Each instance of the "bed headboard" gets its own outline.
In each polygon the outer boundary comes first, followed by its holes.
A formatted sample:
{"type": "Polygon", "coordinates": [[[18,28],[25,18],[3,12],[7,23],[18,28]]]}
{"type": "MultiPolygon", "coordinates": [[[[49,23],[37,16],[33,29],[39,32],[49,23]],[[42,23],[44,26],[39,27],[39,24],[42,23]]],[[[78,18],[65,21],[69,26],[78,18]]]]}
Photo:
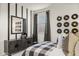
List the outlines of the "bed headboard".
{"type": "Polygon", "coordinates": [[[79,56],[79,40],[76,44],[75,49],[75,56],[79,56]]]}

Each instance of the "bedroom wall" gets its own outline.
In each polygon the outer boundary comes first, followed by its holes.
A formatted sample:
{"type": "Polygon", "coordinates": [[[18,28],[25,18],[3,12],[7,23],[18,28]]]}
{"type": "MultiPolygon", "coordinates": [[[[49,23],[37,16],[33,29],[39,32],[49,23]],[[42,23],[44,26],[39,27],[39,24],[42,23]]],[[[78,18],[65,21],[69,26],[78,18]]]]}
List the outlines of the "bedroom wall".
{"type": "MultiPolygon", "coordinates": [[[[50,10],[50,19],[51,33],[51,41],[56,42],[56,40],[59,34],[57,32],[58,27],[57,26],[58,21],[57,20],[57,16],[62,16],[63,17],[65,15],[69,15],[70,16],[75,13],[77,13],[79,16],[79,4],[66,4],[62,3],[64,4],[53,4],[49,7],[35,11],[34,12],[34,13],[38,13],[46,10],[50,10]]],[[[71,25],[72,19],[71,18],[67,21],[70,22],[70,26],[68,27],[71,31],[72,28],[71,25]]],[[[63,26],[60,28],[63,30],[66,28],[63,26]]],[[[62,23],[66,21],[62,20],[61,23],[62,21],[62,23]]],[[[79,22],[79,19],[76,20],[79,22]]],[[[63,32],[62,35],[65,35],[63,32]]],[[[79,26],[78,27],[79,29],[79,26]]]]}
{"type": "Polygon", "coordinates": [[[7,8],[7,4],[6,3],[4,4],[0,4],[0,55],[3,55],[4,53],[4,40],[8,40],[8,20],[7,22],[8,16],[7,18],[8,14],[7,10],[8,12],[7,8]]]}
{"type": "MultiPolygon", "coordinates": [[[[79,4],[53,4],[51,8],[50,6],[51,13],[50,11],[50,17],[51,31],[51,37],[52,41],[55,41],[57,38],[59,34],[57,32],[58,27],[57,26],[58,21],[57,20],[57,16],[61,16],[68,15],[70,16],[70,19],[67,21],[71,24],[70,25],[68,28],[71,30],[72,29],[71,22],[72,22],[71,15],[75,13],[77,13],[79,16],[79,4]]],[[[67,27],[62,26],[61,29],[63,30],[67,27]]],[[[62,18],[62,23],[64,23],[65,22],[62,18]]],[[[79,20],[77,18],[77,20],[79,24],[79,20]]],[[[64,35],[64,33],[61,34],[64,35]]],[[[78,27],[79,29],[79,26],[78,27]]]]}
{"type": "MultiPolygon", "coordinates": [[[[11,3],[10,6],[10,28],[11,26],[11,15],[14,15],[15,17],[15,10],[16,12],[15,8],[15,4],[13,3],[11,3]]],[[[17,15],[18,17],[22,17],[21,14],[22,16],[21,11],[21,7],[22,5],[17,4],[17,15]]],[[[23,6],[23,18],[27,19],[26,10],[26,7],[23,6]]],[[[15,34],[11,34],[11,31],[10,32],[10,40],[15,40],[15,34]]],[[[20,38],[21,34],[17,34],[17,38],[20,38]]],[[[26,19],[26,23],[27,23],[27,21],[26,19]]],[[[11,30],[11,28],[9,29],[11,30]]],[[[26,26],[27,26],[28,25],[26,25],[26,26]]],[[[27,31],[27,30],[26,29],[26,31],[27,31]]]]}

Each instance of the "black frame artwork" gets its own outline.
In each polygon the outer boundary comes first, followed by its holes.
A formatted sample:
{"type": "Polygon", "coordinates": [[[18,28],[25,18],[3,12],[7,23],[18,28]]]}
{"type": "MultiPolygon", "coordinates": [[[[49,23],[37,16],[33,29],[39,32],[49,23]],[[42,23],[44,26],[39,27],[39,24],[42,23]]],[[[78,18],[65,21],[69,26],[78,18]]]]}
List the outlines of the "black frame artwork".
{"type": "Polygon", "coordinates": [[[57,29],[57,33],[61,34],[62,32],[62,30],[61,29],[57,29]]]}
{"type": "Polygon", "coordinates": [[[61,15],[60,17],[59,15],[57,18],[58,21],[61,21],[62,19],[61,15]]]}
{"type": "Polygon", "coordinates": [[[69,22],[65,22],[64,25],[66,27],[70,26],[69,25],[69,22]]]}
{"type": "Polygon", "coordinates": [[[69,19],[69,15],[65,15],[64,18],[64,20],[68,20],[69,19]]]}
{"type": "Polygon", "coordinates": [[[57,22],[57,27],[61,27],[62,25],[62,23],[60,21],[58,24],[57,22]]]}
{"type": "Polygon", "coordinates": [[[24,19],[21,17],[13,16],[12,14],[11,19],[11,34],[19,34],[23,33],[23,23],[24,19]],[[16,20],[15,21],[15,19],[16,19],[16,20]]]}
{"type": "Polygon", "coordinates": [[[72,34],[73,32],[74,34],[78,32],[78,29],[77,28],[73,28],[72,30],[72,34]]]}
{"type": "Polygon", "coordinates": [[[75,21],[70,24],[74,27],[77,27],[78,26],[78,22],[76,21],[75,21]]]}
{"type": "Polygon", "coordinates": [[[78,14],[74,14],[70,17],[73,19],[77,19],[78,18],[78,14]]]}
{"type": "Polygon", "coordinates": [[[69,29],[64,29],[64,33],[67,34],[69,33],[69,29]]]}

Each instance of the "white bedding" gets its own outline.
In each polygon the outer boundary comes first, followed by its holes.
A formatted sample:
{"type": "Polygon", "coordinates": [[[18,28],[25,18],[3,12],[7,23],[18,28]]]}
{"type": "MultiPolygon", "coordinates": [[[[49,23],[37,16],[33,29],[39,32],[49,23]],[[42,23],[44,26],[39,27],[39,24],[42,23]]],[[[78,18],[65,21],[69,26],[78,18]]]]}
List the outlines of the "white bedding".
{"type": "Polygon", "coordinates": [[[26,51],[25,55],[28,56],[65,56],[64,52],[63,52],[62,48],[55,48],[57,47],[52,45],[54,44],[51,42],[44,42],[40,44],[36,44],[26,49],[26,51]],[[37,46],[41,45],[40,46],[40,47],[37,46]]]}
{"type": "Polygon", "coordinates": [[[51,52],[50,52],[48,56],[65,56],[65,54],[64,54],[62,49],[61,48],[59,49],[60,48],[56,48],[51,52]]]}

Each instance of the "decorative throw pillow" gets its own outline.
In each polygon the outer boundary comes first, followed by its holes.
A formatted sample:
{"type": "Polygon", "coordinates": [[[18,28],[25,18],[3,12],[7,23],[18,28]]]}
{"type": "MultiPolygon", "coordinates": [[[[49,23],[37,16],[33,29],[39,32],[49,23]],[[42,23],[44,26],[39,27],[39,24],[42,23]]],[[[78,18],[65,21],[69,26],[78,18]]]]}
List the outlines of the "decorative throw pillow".
{"type": "Polygon", "coordinates": [[[64,39],[62,35],[59,35],[58,37],[58,41],[57,48],[62,48],[63,39],[64,39]]]}
{"type": "Polygon", "coordinates": [[[69,38],[69,34],[68,37],[67,35],[63,41],[62,48],[65,55],[69,54],[68,53],[68,46],[69,38]]]}

